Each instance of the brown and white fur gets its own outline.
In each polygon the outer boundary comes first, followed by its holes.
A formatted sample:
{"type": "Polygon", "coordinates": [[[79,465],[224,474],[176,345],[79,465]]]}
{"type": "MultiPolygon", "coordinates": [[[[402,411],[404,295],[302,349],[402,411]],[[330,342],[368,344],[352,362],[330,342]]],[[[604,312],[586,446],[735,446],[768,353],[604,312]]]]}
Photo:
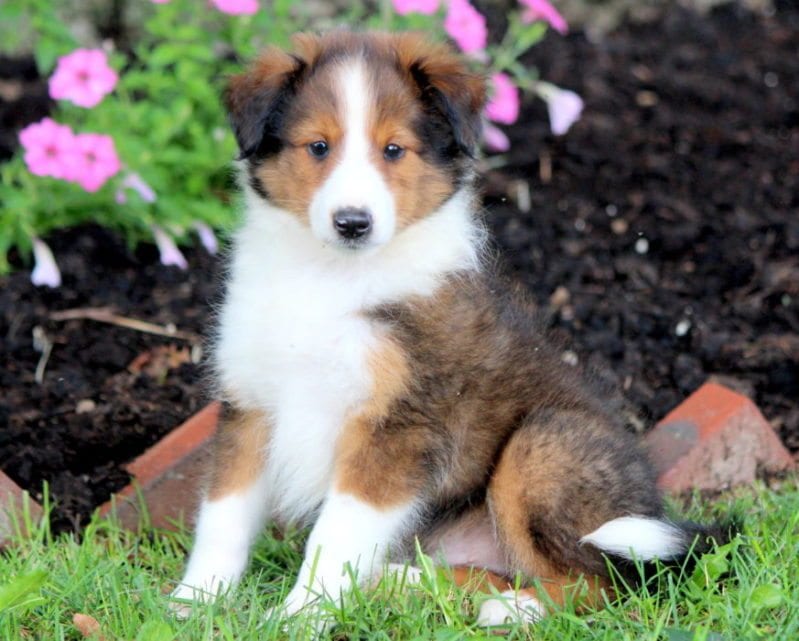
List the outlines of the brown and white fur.
{"type": "Polygon", "coordinates": [[[226,99],[239,145],[246,218],[235,238],[227,296],[221,311],[215,359],[219,388],[225,402],[208,489],[199,513],[194,548],[175,598],[212,596],[239,580],[247,564],[250,545],[266,521],[312,525],[301,573],[281,609],[290,616],[323,595],[336,599],[349,588],[352,576],[366,583],[390,561],[406,561],[417,537],[426,553],[455,568],[484,568],[510,601],[488,600],[479,614],[482,624],[501,623],[510,612],[527,621],[542,616],[547,602],[563,603],[565,586],[588,576],[589,604],[610,584],[605,553],[616,559],[683,558],[701,527],[667,521],[649,464],[608,403],[597,397],[559,357],[535,325],[527,299],[494,273],[472,183],[485,84],[448,48],[417,34],[336,34],[296,36],[292,53],[271,48],[230,85],[226,99]],[[547,599],[531,588],[514,595],[507,580],[518,574],[542,580],[547,599]]]}

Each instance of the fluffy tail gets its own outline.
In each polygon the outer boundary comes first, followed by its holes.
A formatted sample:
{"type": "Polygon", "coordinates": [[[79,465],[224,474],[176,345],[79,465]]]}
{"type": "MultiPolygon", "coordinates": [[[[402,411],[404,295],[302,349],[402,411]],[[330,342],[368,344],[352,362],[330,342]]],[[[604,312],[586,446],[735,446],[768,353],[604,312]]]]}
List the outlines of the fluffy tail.
{"type": "Polygon", "coordinates": [[[692,557],[697,558],[712,548],[714,543],[720,546],[726,543],[740,531],[740,525],[735,520],[729,523],[706,526],[690,522],[673,522],[660,518],[637,516],[625,516],[608,521],[594,531],[580,539],[581,544],[590,544],[604,552],[628,579],[635,575],[629,571],[633,566],[632,561],[642,561],[646,571],[649,562],[657,559],[667,566],[685,567],[692,557]]]}

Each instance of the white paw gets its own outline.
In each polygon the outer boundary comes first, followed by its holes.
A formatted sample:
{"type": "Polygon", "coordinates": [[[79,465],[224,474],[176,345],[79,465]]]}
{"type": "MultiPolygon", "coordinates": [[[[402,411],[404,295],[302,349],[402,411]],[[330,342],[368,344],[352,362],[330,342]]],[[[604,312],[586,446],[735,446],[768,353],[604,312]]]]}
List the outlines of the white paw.
{"type": "Polygon", "coordinates": [[[170,601],[169,607],[176,617],[183,619],[187,618],[191,614],[192,608],[194,603],[209,603],[215,600],[217,596],[225,592],[230,587],[230,581],[213,579],[205,582],[197,582],[196,585],[191,582],[183,582],[175,588],[169,596],[170,601]]]}
{"type": "Polygon", "coordinates": [[[295,587],[280,605],[266,611],[266,620],[284,619],[283,628],[285,632],[291,627],[287,619],[298,615],[301,617],[302,623],[311,634],[312,639],[318,638],[333,626],[334,617],[322,607],[320,598],[303,588],[295,587]]]}
{"type": "Polygon", "coordinates": [[[170,601],[167,606],[171,612],[177,619],[184,620],[189,618],[192,612],[192,604],[183,602],[174,601],[170,601]]]}
{"type": "Polygon", "coordinates": [[[417,585],[421,583],[423,572],[421,568],[404,564],[390,563],[386,567],[386,574],[392,574],[397,582],[400,582],[405,585],[417,585]]]}
{"type": "Polygon", "coordinates": [[[283,616],[289,617],[293,616],[303,610],[308,610],[315,609],[318,602],[318,597],[303,586],[296,585],[289,593],[279,609],[283,616]]]}
{"type": "Polygon", "coordinates": [[[517,593],[512,590],[508,590],[495,597],[488,599],[481,605],[477,619],[477,624],[484,627],[512,624],[528,624],[538,622],[545,614],[544,608],[538,600],[532,597],[517,593]]]}

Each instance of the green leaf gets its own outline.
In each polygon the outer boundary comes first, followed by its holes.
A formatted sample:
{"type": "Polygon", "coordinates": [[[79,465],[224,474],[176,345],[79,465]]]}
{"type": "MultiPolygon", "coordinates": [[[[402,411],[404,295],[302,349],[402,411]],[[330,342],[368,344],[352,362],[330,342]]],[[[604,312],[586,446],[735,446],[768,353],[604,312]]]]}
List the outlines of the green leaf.
{"type": "Polygon", "coordinates": [[[733,551],[738,545],[737,539],[730,542],[720,547],[714,552],[703,555],[700,559],[691,577],[690,583],[697,588],[707,588],[716,584],[721,577],[729,571],[729,559],[733,551]]]}
{"type": "Polygon", "coordinates": [[[433,639],[436,641],[457,641],[464,638],[464,631],[450,628],[437,628],[433,634],[433,639]]]}
{"type": "Polygon", "coordinates": [[[667,628],[663,630],[665,635],[666,641],[726,641],[725,637],[718,633],[701,629],[694,631],[675,628],[667,628]]]}
{"type": "Polygon", "coordinates": [[[773,584],[765,584],[759,586],[752,591],[750,604],[752,608],[759,609],[769,609],[779,607],[785,599],[785,595],[779,587],[773,584]]]}
{"type": "Polygon", "coordinates": [[[140,629],[136,637],[136,641],[173,641],[175,638],[175,633],[169,625],[163,621],[155,620],[151,620],[144,623],[140,629]]]}
{"type": "Polygon", "coordinates": [[[155,47],[150,55],[146,59],[148,64],[157,67],[161,67],[173,64],[182,59],[184,51],[183,45],[169,42],[159,45],[155,47]]]}
{"type": "Polygon", "coordinates": [[[57,42],[53,40],[45,38],[41,38],[37,43],[34,49],[34,56],[36,63],[37,69],[42,76],[47,76],[55,66],[56,61],[60,54],[61,48],[57,42]]]}
{"type": "Polygon", "coordinates": [[[17,577],[9,583],[0,587],[0,612],[27,605],[32,605],[41,601],[41,597],[37,594],[32,596],[33,592],[38,592],[47,579],[47,573],[41,569],[28,574],[17,577]]]}

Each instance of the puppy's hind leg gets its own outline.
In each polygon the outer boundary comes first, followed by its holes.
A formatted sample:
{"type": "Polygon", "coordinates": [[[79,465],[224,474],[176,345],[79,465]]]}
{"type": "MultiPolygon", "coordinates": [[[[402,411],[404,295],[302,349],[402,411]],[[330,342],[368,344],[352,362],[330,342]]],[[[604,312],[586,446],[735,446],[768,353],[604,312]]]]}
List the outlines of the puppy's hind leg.
{"type": "Polygon", "coordinates": [[[252,542],[264,523],[270,509],[266,470],[266,446],[270,428],[268,418],[259,412],[245,412],[227,409],[220,422],[214,444],[212,475],[209,488],[201,504],[196,526],[194,545],[181,584],[172,592],[172,598],[180,600],[208,600],[238,581],[246,567],[252,542]]]}
{"type": "MultiPolygon", "coordinates": [[[[640,453],[633,437],[600,416],[581,410],[546,410],[532,415],[510,438],[503,451],[489,485],[488,503],[499,537],[509,556],[512,571],[540,579],[540,590],[526,589],[518,607],[540,618],[549,602],[561,607],[569,598],[579,607],[602,605],[602,590],[609,592],[611,584],[605,558],[595,546],[582,544],[581,539],[599,528],[603,524],[628,514],[659,518],[662,511],[661,503],[648,462],[640,453]]],[[[481,619],[494,620],[501,610],[497,605],[481,619]]]]}

